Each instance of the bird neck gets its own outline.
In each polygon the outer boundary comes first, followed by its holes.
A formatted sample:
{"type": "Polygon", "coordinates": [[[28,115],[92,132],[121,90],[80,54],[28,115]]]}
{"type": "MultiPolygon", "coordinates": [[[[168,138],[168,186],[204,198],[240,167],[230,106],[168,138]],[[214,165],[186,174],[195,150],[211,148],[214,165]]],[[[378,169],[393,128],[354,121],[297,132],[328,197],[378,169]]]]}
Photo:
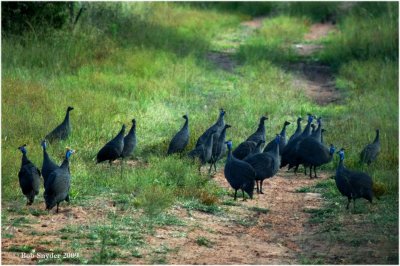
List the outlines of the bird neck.
{"type": "Polygon", "coordinates": [[[69,121],[69,114],[70,110],[67,110],[66,115],[64,121],[64,123],[68,123],[69,121]]]}
{"type": "Polygon", "coordinates": [[[129,132],[130,135],[135,134],[136,126],[136,124],[132,124],[132,126],[129,132]]]}
{"type": "Polygon", "coordinates": [[[69,167],[69,159],[67,158],[65,158],[62,163],[60,167],[60,168],[64,168],[64,169],[69,167]]]}
{"type": "Polygon", "coordinates": [[[224,140],[226,136],[226,129],[228,128],[224,127],[220,135],[219,139],[220,139],[224,140]]]}
{"type": "Polygon", "coordinates": [[[376,136],[374,140],[374,143],[379,142],[379,131],[377,131],[376,134],[376,136]]]}
{"type": "Polygon", "coordinates": [[[221,113],[216,123],[218,126],[223,126],[224,124],[224,114],[221,113]]]}
{"type": "Polygon", "coordinates": [[[232,159],[233,155],[232,156],[232,151],[231,147],[228,146],[228,152],[227,161],[230,161],[232,159]]]}
{"type": "Polygon", "coordinates": [[[344,169],[344,161],[345,160],[341,159],[340,158],[339,163],[337,170],[340,171],[344,169]]]}
{"type": "Polygon", "coordinates": [[[308,121],[308,122],[303,132],[303,135],[310,135],[310,130],[312,121],[308,121]]]}
{"type": "Polygon", "coordinates": [[[280,136],[285,137],[286,135],[286,130],[287,124],[285,123],[280,133],[280,136]]]}
{"type": "Polygon", "coordinates": [[[299,120],[297,120],[297,125],[296,132],[301,132],[301,121],[299,120]]]}
{"type": "Polygon", "coordinates": [[[321,130],[320,139],[321,143],[323,143],[323,134],[321,130]]]}
{"type": "Polygon", "coordinates": [[[258,127],[257,132],[265,132],[265,129],[264,120],[260,120],[259,126],[258,127]]]}
{"type": "Polygon", "coordinates": [[[188,128],[188,121],[189,123],[188,119],[185,119],[185,123],[184,124],[183,129],[186,128],[188,128]]]}
{"type": "Polygon", "coordinates": [[[29,163],[29,159],[27,157],[26,153],[23,153],[22,158],[22,165],[28,164],[29,163]]]}

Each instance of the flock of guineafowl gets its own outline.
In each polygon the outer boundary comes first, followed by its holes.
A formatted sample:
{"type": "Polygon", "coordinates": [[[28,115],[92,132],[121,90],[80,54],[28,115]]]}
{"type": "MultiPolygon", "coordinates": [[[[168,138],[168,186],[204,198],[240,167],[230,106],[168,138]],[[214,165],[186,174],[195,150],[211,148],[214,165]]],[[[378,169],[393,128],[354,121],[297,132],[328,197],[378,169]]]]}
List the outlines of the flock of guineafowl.
{"type": "MultiPolygon", "coordinates": [[[[263,147],[266,141],[265,122],[268,118],[264,116],[261,117],[257,130],[241,143],[232,151],[232,140],[226,141],[226,130],[232,127],[224,122],[225,111],[220,109],[219,117],[216,123],[211,126],[198,138],[195,148],[186,155],[199,162],[199,170],[202,165],[210,163],[209,174],[213,165],[216,172],[216,163],[228,152],[224,170],[225,177],[235,192],[234,197],[236,201],[238,189],[242,191],[245,200],[245,191],[252,200],[255,186],[257,193],[263,194],[263,181],[276,175],[279,169],[287,165],[289,169],[293,168],[296,174],[299,166],[303,164],[305,173],[308,167],[310,178],[317,178],[316,168],[330,162],[333,158],[336,149],[331,143],[329,147],[324,144],[322,122],[321,116],[317,120],[317,127],[313,123],[315,116],[308,114],[306,127],[302,130],[301,124],[302,118],[298,117],[296,131],[288,140],[286,136],[286,127],[291,123],[285,120],[281,133],[263,147]]],[[[53,162],[46,151],[47,143],[66,139],[71,131],[69,114],[74,108],[68,107],[64,121],[45,137],[41,144],[43,151],[43,161],[41,171],[28,159],[26,145],[19,147],[22,154],[22,164],[18,175],[21,189],[27,200],[27,205],[31,205],[40,188],[40,176],[43,175],[44,191],[44,197],[47,211],[57,206],[56,212],[58,212],[60,203],[65,200],[69,203],[70,178],[69,158],[76,152],[68,147],[65,158],[60,166],[53,162]]],[[[341,194],[348,198],[347,210],[352,199],[354,204],[357,198],[364,198],[371,202],[373,197],[372,178],[365,173],[347,169],[344,165],[345,152],[343,148],[337,152],[340,160],[336,172],[335,179],[337,187],[341,194]]],[[[127,158],[132,155],[136,146],[136,122],[134,118],[129,133],[125,136],[125,125],[123,125],[119,133],[102,147],[97,154],[97,163],[109,160],[110,166],[114,160],[127,158]]],[[[169,145],[167,154],[182,153],[189,142],[189,116],[184,114],[185,123],[172,139],[169,145]]],[[[380,152],[379,129],[377,129],[375,140],[364,148],[360,155],[360,162],[369,164],[375,160],[380,152]]],[[[121,161],[121,174],[123,164],[121,161]]]]}

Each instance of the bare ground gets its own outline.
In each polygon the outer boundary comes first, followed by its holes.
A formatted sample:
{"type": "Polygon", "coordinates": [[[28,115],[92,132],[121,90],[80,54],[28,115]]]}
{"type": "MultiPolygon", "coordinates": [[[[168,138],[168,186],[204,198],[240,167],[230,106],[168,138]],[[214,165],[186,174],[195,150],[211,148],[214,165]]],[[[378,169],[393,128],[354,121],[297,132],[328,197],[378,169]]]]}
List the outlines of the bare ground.
{"type": "MultiPolygon", "coordinates": [[[[304,211],[308,209],[319,208],[323,201],[319,194],[313,193],[296,193],[297,189],[315,184],[317,180],[282,172],[281,174],[264,182],[265,194],[255,196],[253,200],[244,201],[240,198],[234,206],[223,205],[224,211],[222,215],[217,215],[193,210],[189,211],[181,206],[177,205],[169,212],[185,222],[186,226],[164,226],[157,229],[155,234],[147,236],[146,241],[149,245],[141,250],[142,258],[136,258],[132,257],[119,261],[120,263],[139,264],[149,263],[158,247],[168,247],[169,252],[165,255],[165,260],[170,264],[298,264],[302,241],[313,231],[306,227],[310,214],[304,211]],[[206,239],[209,244],[204,246],[197,241],[202,238],[206,239]]],[[[101,221],[107,221],[107,213],[116,208],[114,203],[109,200],[97,198],[95,203],[85,207],[75,206],[63,206],[60,213],[56,214],[34,216],[30,214],[27,219],[35,222],[18,227],[9,225],[2,228],[2,234],[13,234],[14,238],[2,238],[2,263],[7,264],[37,264],[37,258],[29,259],[20,258],[21,252],[7,251],[13,246],[20,246],[27,245],[35,247],[36,252],[52,252],[56,250],[69,250],[71,243],[67,240],[59,242],[61,229],[73,225],[88,225],[101,221]]],[[[214,181],[225,188],[229,189],[229,185],[221,172],[214,176],[214,181]]],[[[89,259],[93,252],[88,250],[86,254],[81,254],[89,259]]],[[[231,195],[226,195],[225,200],[232,199],[231,195]]],[[[326,178],[326,174],[322,174],[322,178],[326,178]]]]}

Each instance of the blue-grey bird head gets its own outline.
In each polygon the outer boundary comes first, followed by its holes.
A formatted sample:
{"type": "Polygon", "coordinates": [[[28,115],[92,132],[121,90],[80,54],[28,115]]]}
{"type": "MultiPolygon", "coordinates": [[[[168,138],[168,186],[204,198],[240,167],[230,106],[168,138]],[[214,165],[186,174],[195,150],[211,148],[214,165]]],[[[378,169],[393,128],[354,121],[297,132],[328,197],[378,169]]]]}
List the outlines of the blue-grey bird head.
{"type": "Polygon", "coordinates": [[[315,126],[316,128],[315,124],[311,124],[310,127],[311,125],[312,130],[315,130],[315,126]]]}
{"type": "Polygon", "coordinates": [[[275,141],[278,145],[280,141],[280,136],[281,138],[280,134],[277,134],[275,138],[275,141]]]}
{"type": "Polygon", "coordinates": [[[43,149],[46,149],[47,147],[47,142],[45,139],[41,141],[41,145],[43,149]]]}
{"type": "Polygon", "coordinates": [[[262,122],[269,119],[267,118],[269,117],[264,116],[263,115],[260,119],[262,122]]]}
{"type": "Polygon", "coordinates": [[[186,114],[181,117],[184,118],[186,120],[188,120],[188,114],[186,114]]]}
{"type": "Polygon", "coordinates": [[[231,125],[227,124],[226,123],[224,127],[227,128],[231,128],[231,125]]]}
{"type": "Polygon", "coordinates": [[[308,116],[308,121],[310,124],[313,120],[314,116],[311,114],[307,114],[308,116]]]}
{"type": "Polygon", "coordinates": [[[67,111],[68,112],[73,110],[74,108],[70,106],[68,106],[67,111]]]}
{"type": "Polygon", "coordinates": [[[330,154],[333,155],[334,154],[336,149],[333,144],[330,144],[330,154]]]}
{"type": "Polygon", "coordinates": [[[297,122],[301,122],[303,119],[304,118],[298,117],[297,122]]]}
{"type": "Polygon", "coordinates": [[[27,144],[25,144],[17,148],[24,154],[28,153],[27,152],[26,148],[27,144]]]}
{"type": "Polygon", "coordinates": [[[229,140],[224,143],[227,145],[228,149],[231,149],[232,147],[232,142],[233,141],[229,140]]]}
{"type": "Polygon", "coordinates": [[[68,148],[67,147],[66,155],[66,159],[68,159],[72,156],[71,155],[75,153],[75,150],[68,148]]]}
{"type": "Polygon", "coordinates": [[[286,121],[284,123],[285,126],[292,124],[290,122],[286,121]]]}
{"type": "Polygon", "coordinates": [[[222,107],[220,110],[220,116],[224,116],[225,115],[225,111],[222,107]]]}
{"type": "Polygon", "coordinates": [[[134,128],[136,125],[136,120],[134,119],[132,119],[132,124],[134,128]]]}
{"type": "Polygon", "coordinates": [[[344,152],[344,148],[341,148],[339,152],[338,153],[341,161],[344,160],[345,155],[344,152]]]}
{"type": "Polygon", "coordinates": [[[322,117],[319,117],[317,120],[317,124],[320,125],[321,123],[322,117]]]}

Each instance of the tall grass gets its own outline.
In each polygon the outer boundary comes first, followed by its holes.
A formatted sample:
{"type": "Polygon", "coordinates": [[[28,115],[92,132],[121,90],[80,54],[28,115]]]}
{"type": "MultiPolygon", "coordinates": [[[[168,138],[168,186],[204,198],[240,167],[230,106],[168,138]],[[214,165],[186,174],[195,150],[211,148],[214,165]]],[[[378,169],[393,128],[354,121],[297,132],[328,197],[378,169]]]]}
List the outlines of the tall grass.
{"type": "MultiPolygon", "coordinates": [[[[295,122],[296,118],[310,112],[323,116],[326,122],[326,143],[349,147],[346,162],[349,166],[355,166],[358,152],[373,136],[373,129],[381,127],[383,151],[372,171],[395,192],[397,171],[398,124],[397,81],[398,70],[395,61],[376,60],[365,64],[354,60],[340,70],[338,84],[349,97],[343,105],[317,106],[293,85],[291,74],[283,71],[278,63],[291,58],[287,43],[300,41],[309,27],[309,18],[280,16],[266,21],[262,28],[239,49],[239,57],[246,61],[237,71],[238,75],[220,70],[204,59],[204,52],[210,48],[211,40],[223,32],[239,26],[242,16],[172,3],[120,3],[115,7],[109,3],[88,3],[90,9],[74,32],[68,30],[48,32],[43,36],[25,35],[21,37],[9,37],[2,40],[2,193],[3,200],[21,199],[21,194],[14,189],[18,187],[17,175],[20,164],[20,155],[16,147],[27,142],[29,158],[40,168],[42,157],[39,141],[62,120],[67,106],[74,106],[75,110],[71,112],[72,134],[68,140],[50,146],[48,152],[57,162],[61,162],[67,145],[78,150],[71,160],[72,183],[71,194],[76,203],[83,196],[113,192],[137,196],[137,204],[150,214],[156,214],[180,199],[199,199],[202,204],[212,204],[218,201],[219,190],[216,185],[197,172],[195,165],[181,157],[164,158],[169,140],[182,124],[181,115],[188,112],[191,135],[188,149],[192,149],[198,136],[217,119],[219,107],[227,110],[226,121],[232,125],[227,134],[236,146],[256,129],[259,117],[268,114],[267,138],[272,139],[280,130],[285,120],[295,122]],[[120,177],[118,166],[95,165],[94,159],[98,150],[117,133],[123,123],[130,125],[131,118],[136,118],[138,143],[135,155],[141,163],[136,167],[125,167],[124,177],[120,177]],[[365,109],[373,110],[366,114],[365,109]]],[[[334,170],[333,163],[324,169],[334,170]]],[[[289,134],[295,129],[293,124],[288,130],[289,134]]]]}

